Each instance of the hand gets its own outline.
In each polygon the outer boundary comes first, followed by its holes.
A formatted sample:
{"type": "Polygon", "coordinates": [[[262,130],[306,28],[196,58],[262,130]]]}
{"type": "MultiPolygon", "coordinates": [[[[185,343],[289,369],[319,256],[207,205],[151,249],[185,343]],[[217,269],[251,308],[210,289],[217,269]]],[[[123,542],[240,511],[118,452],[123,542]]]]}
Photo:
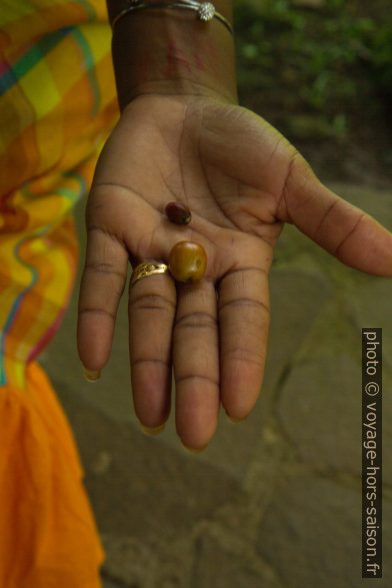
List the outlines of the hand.
{"type": "Polygon", "coordinates": [[[134,405],[137,416],[146,427],[157,427],[167,419],[170,411],[171,372],[173,364],[176,386],[176,427],[183,444],[199,449],[209,442],[216,430],[220,401],[229,416],[245,419],[255,405],[262,384],[269,320],[268,274],[275,245],[285,222],[293,223],[317,243],[346,264],[372,274],[392,276],[392,235],[371,217],[338,197],[321,184],[299,153],[268,123],[247,109],[207,97],[144,95],[134,100],[124,110],[99,159],[87,207],[86,217],[88,236],[86,259],[79,299],[78,347],[81,360],[88,370],[100,370],[109,358],[117,309],[125,284],[129,258],[133,265],[150,258],[168,263],[169,250],[180,240],[190,240],[201,244],[207,252],[208,264],[205,279],[195,284],[175,284],[169,275],[152,276],[138,281],[129,292],[130,357],[134,405]],[[192,212],[192,222],[186,226],[172,225],[164,216],[165,204],[174,200],[185,202],[192,212]]]}

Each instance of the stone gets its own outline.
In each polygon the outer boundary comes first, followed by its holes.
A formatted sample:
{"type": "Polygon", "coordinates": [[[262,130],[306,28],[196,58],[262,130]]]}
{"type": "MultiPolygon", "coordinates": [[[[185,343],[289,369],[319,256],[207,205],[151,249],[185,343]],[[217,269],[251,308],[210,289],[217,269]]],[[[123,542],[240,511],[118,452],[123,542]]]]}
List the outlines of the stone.
{"type": "Polygon", "coordinates": [[[283,588],[270,566],[253,557],[250,549],[247,555],[234,553],[224,547],[210,534],[205,533],[195,541],[195,553],[193,565],[193,577],[192,588],[204,587],[225,588],[249,588],[254,587],[283,588]]]}
{"type": "Polygon", "coordinates": [[[274,389],[288,364],[292,362],[296,353],[300,348],[311,328],[331,295],[331,288],[328,282],[320,271],[284,267],[271,270],[270,284],[271,318],[264,388],[269,389],[274,389]]]}
{"type": "MultiPolygon", "coordinates": [[[[362,417],[362,387],[360,355],[361,338],[358,332],[358,357],[356,361],[348,355],[343,353],[313,357],[294,365],[281,391],[277,407],[277,412],[285,434],[296,449],[301,460],[318,469],[333,470],[356,475],[361,475],[362,433],[360,425],[362,417]]],[[[392,403],[383,401],[383,479],[387,484],[392,484],[392,403]]],[[[384,390],[388,390],[391,379],[384,374],[384,390]]]]}
{"type": "Polygon", "coordinates": [[[106,555],[106,560],[104,564],[103,573],[111,579],[115,586],[132,586],[142,587],[153,586],[156,569],[156,557],[153,551],[143,542],[132,537],[103,533],[102,540],[106,555]]]}
{"type": "Polygon", "coordinates": [[[308,360],[294,365],[280,394],[277,411],[285,433],[297,450],[301,460],[309,463],[316,468],[330,468],[359,475],[361,466],[361,426],[360,428],[362,406],[361,397],[361,374],[360,365],[355,363],[350,357],[338,355],[334,357],[320,358],[316,361],[308,360]]]}
{"type": "MultiPolygon", "coordinates": [[[[361,484],[359,478],[355,483],[341,484],[334,480],[306,474],[300,472],[284,480],[269,506],[261,523],[255,549],[263,557],[276,569],[283,586],[287,588],[300,588],[314,586],[318,588],[357,588],[368,585],[368,580],[361,578],[361,484]]],[[[388,587],[392,585],[392,570],[388,563],[392,557],[392,511],[391,502],[384,500],[383,511],[384,526],[383,531],[383,546],[384,578],[377,580],[377,585],[388,587]]]]}
{"type": "Polygon", "coordinates": [[[102,538],[107,557],[104,567],[104,574],[125,586],[149,588],[180,588],[190,585],[190,573],[192,575],[191,554],[192,537],[190,533],[185,537],[180,534],[173,542],[163,540],[157,535],[153,538],[137,539],[132,536],[125,536],[105,533],[102,538]]]}
{"type": "Polygon", "coordinates": [[[102,578],[102,588],[128,588],[127,586],[122,583],[118,583],[118,582],[111,579],[106,578],[102,578]]]}
{"type": "Polygon", "coordinates": [[[353,317],[359,333],[361,333],[362,328],[369,328],[380,327],[383,329],[382,336],[382,351],[384,371],[388,370],[392,376],[392,280],[389,278],[376,278],[365,280],[361,288],[357,288],[350,299],[353,317]]]}

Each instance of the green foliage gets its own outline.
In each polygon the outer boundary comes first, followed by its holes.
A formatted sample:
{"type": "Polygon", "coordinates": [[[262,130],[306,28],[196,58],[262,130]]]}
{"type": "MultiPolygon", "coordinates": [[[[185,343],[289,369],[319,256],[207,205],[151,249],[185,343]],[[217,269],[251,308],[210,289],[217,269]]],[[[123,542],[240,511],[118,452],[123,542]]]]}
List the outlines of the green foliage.
{"type": "Polygon", "coordinates": [[[392,24],[391,23],[375,28],[374,32],[370,39],[369,47],[370,51],[370,57],[372,64],[375,78],[390,99],[392,98],[392,24]]]}
{"type": "Polygon", "coordinates": [[[267,95],[275,88],[272,99],[276,99],[277,87],[286,98],[282,98],[282,105],[289,111],[293,109],[322,114],[339,136],[347,130],[347,112],[361,103],[362,98],[378,91],[392,95],[392,23],[377,22],[373,17],[359,15],[357,8],[346,0],[321,0],[319,6],[312,8],[302,0],[236,0],[235,5],[235,21],[238,63],[239,87],[243,92],[252,91],[267,95]]]}

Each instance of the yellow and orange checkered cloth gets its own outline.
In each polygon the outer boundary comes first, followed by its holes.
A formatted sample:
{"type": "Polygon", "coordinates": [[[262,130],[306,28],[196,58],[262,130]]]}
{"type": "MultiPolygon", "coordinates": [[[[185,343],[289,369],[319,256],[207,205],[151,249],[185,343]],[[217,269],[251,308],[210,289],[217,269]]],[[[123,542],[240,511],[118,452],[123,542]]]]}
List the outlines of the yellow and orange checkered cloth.
{"type": "Polygon", "coordinates": [[[0,588],[95,588],[100,586],[98,569],[104,557],[82,481],[82,470],[69,426],[48,380],[35,359],[59,327],[74,283],[78,253],[72,213],[73,205],[88,192],[99,150],[118,117],[110,47],[111,34],[104,0],[2,0],[0,10],[0,556],[0,588]]]}

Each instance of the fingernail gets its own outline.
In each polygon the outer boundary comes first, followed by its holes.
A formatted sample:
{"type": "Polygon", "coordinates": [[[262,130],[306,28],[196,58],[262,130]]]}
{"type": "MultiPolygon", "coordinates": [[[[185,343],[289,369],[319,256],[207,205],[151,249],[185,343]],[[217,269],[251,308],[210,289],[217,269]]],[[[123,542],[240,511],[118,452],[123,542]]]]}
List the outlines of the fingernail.
{"type": "Polygon", "coordinates": [[[99,378],[100,380],[101,372],[100,370],[96,371],[84,369],[84,375],[85,379],[89,382],[96,382],[99,378]]]}
{"type": "Polygon", "coordinates": [[[247,418],[245,417],[240,418],[236,417],[230,416],[226,413],[225,412],[227,420],[232,423],[238,423],[245,420],[247,418]]]}
{"type": "Polygon", "coordinates": [[[182,443],[183,448],[188,452],[196,454],[199,453],[203,452],[208,446],[208,444],[200,448],[195,448],[189,447],[182,443]]]}
{"type": "Polygon", "coordinates": [[[165,423],[157,427],[147,427],[143,425],[141,425],[141,428],[143,432],[147,435],[157,435],[163,431],[165,427],[165,423]]]}

